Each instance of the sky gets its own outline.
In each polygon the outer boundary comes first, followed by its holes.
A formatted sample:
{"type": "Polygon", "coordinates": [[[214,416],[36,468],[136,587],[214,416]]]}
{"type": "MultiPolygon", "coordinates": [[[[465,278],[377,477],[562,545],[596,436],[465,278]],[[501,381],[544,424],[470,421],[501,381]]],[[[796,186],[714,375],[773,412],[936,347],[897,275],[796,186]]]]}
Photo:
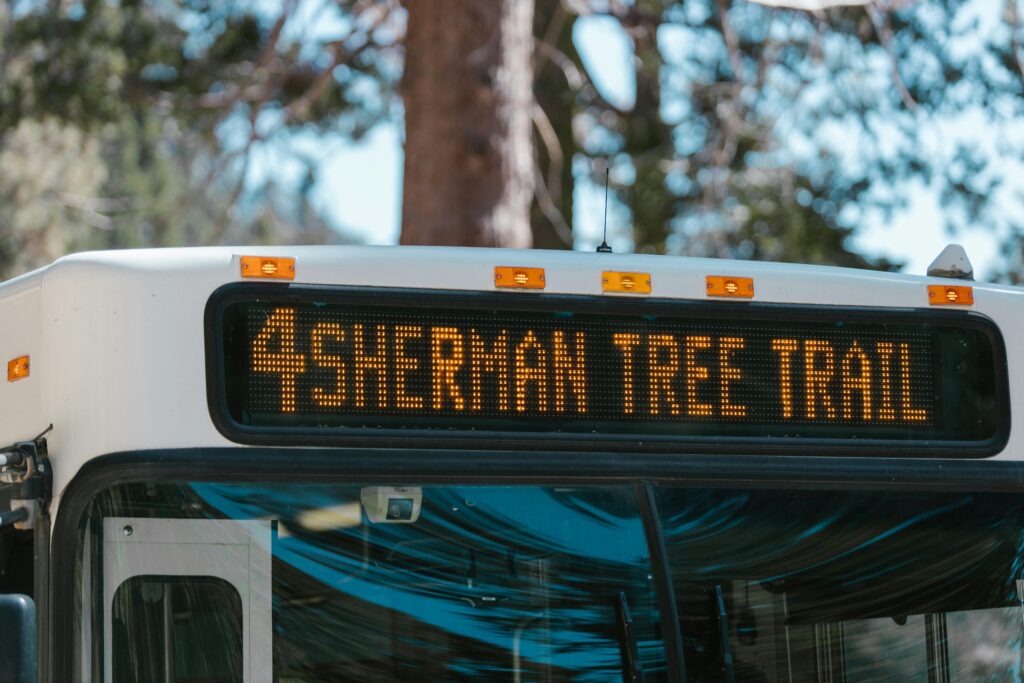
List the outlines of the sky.
{"type": "MultiPolygon", "coordinates": [[[[396,244],[399,236],[403,159],[401,121],[379,124],[360,142],[340,144],[320,167],[320,179],[313,193],[312,203],[332,224],[370,244],[396,244]]],[[[849,246],[868,255],[882,256],[905,264],[904,273],[924,274],[929,264],[948,243],[955,242],[964,245],[979,280],[991,278],[1000,263],[999,236],[992,228],[980,227],[963,230],[953,236],[946,233],[936,192],[917,183],[906,188],[907,207],[887,219],[878,215],[870,224],[859,225],[849,246]]],[[[579,51],[601,94],[616,104],[631,106],[633,84],[630,67],[631,51],[628,39],[614,18],[584,17],[577,21],[574,38],[579,51]]],[[[599,242],[603,212],[603,190],[580,177],[575,190],[574,230],[577,249],[591,250],[599,242]]],[[[629,248],[627,216],[613,211],[609,219],[609,242],[619,251],[629,248]]]]}

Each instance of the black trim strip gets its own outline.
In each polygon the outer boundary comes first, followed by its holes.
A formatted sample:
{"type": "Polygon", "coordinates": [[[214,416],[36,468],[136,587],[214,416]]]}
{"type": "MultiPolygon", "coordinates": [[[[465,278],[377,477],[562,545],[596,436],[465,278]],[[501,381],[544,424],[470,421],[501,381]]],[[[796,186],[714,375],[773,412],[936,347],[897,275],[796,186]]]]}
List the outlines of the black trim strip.
{"type": "Polygon", "coordinates": [[[792,489],[965,490],[980,492],[1024,492],[1024,461],[967,461],[813,457],[736,457],[572,452],[556,453],[493,451],[476,452],[432,450],[237,448],[199,448],[133,452],[102,456],[88,462],[64,490],[52,536],[52,599],[47,628],[53,661],[52,680],[74,680],[75,622],[70,616],[76,591],[74,571],[80,521],[96,494],[110,486],[135,481],[174,480],[324,481],[333,479],[353,482],[566,483],[635,483],[646,480],[654,484],[755,487],[792,489]]]}
{"type": "Polygon", "coordinates": [[[921,458],[985,458],[1001,452],[1009,440],[1010,414],[1005,344],[997,325],[988,317],[973,311],[902,308],[863,307],[655,299],[628,299],[595,296],[467,291],[255,283],[231,283],[216,290],[208,300],[204,316],[208,407],[214,425],[227,439],[241,444],[265,446],[330,446],[380,448],[435,448],[440,439],[447,448],[483,450],[504,448],[511,440],[521,450],[570,450],[732,454],[861,456],[921,458]],[[651,435],[558,433],[367,428],[330,429],[253,427],[239,424],[230,415],[227,405],[221,329],[225,307],[233,303],[249,301],[308,302],[313,294],[318,301],[366,305],[416,306],[426,310],[476,308],[524,311],[547,311],[572,310],[579,313],[618,314],[627,305],[630,314],[684,316],[713,319],[772,320],[797,323],[841,319],[852,322],[946,324],[982,331],[992,344],[997,414],[995,434],[982,441],[966,441],[814,438],[694,437],[651,435]]]}
{"type": "Polygon", "coordinates": [[[673,683],[687,683],[687,676],[675,595],[670,566],[665,548],[661,523],[657,508],[654,489],[650,482],[644,482],[637,486],[638,501],[648,545],[658,598],[661,625],[666,654],[666,659],[669,681],[673,683]]]}

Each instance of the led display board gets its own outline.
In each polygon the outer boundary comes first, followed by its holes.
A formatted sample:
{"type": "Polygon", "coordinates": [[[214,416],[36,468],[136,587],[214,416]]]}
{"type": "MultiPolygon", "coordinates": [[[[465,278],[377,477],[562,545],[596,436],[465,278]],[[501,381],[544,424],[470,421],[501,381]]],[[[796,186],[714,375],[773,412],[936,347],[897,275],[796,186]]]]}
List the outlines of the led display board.
{"type": "Polygon", "coordinates": [[[375,292],[294,287],[236,290],[210,303],[211,402],[221,421],[239,434],[331,436],[373,431],[448,430],[454,434],[511,432],[641,441],[650,439],[718,443],[728,441],[851,443],[868,449],[881,443],[978,445],[996,440],[1005,406],[1001,342],[993,325],[979,315],[874,309],[842,309],[548,296],[463,296],[433,292],[375,292]]]}

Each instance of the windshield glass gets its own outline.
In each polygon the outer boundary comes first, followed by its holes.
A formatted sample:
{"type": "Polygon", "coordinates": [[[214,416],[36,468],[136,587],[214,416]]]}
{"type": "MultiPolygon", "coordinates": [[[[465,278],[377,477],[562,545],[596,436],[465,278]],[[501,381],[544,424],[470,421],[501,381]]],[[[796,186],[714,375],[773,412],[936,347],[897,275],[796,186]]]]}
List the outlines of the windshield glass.
{"type": "Polygon", "coordinates": [[[635,486],[407,486],[312,484],[181,483],[120,485],[97,497],[82,527],[80,658],[84,680],[147,681],[497,680],[520,681],[656,681],[668,679],[659,603],[675,607],[688,681],[1018,681],[1022,675],[1024,543],[1024,503],[1011,494],[655,487],[654,495],[673,594],[660,597],[639,495],[635,486]]]}
{"type": "Polygon", "coordinates": [[[1013,495],[827,491],[701,490],[660,489],[658,499],[691,681],[1002,681],[1021,681],[1022,608],[1020,595],[1024,505],[1013,495]]]}
{"type": "Polygon", "coordinates": [[[642,669],[645,681],[661,680],[665,668],[647,543],[633,487],[435,486],[251,485],[184,483],[119,486],[96,499],[84,546],[103,549],[101,558],[85,558],[83,572],[93,607],[83,620],[91,634],[111,634],[102,649],[94,643],[91,680],[106,680],[99,667],[110,667],[114,681],[365,681],[418,680],[601,681],[621,679],[625,670],[642,669]],[[106,607],[104,594],[116,596],[112,610],[106,607]]]}

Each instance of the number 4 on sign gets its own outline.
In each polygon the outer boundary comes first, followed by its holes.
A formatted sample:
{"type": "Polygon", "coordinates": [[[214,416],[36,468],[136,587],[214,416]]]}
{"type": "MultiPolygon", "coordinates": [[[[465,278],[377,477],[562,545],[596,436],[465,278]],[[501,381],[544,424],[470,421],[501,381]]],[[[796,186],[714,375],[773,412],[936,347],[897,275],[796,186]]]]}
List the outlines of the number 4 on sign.
{"type": "Polygon", "coordinates": [[[296,376],[305,372],[305,355],[295,353],[295,308],[276,308],[267,319],[262,329],[252,342],[252,372],[280,374],[281,379],[281,412],[296,412],[296,376]]]}

